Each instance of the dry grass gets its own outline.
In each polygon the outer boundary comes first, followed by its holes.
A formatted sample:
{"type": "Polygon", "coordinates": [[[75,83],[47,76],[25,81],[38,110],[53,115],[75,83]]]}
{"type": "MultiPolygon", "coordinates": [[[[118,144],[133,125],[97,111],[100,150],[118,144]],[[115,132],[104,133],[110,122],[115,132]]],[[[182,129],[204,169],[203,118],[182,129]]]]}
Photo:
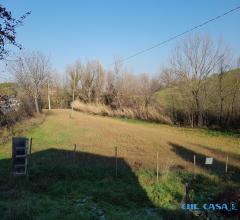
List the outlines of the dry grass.
{"type": "Polygon", "coordinates": [[[157,109],[153,107],[149,107],[147,108],[143,107],[139,109],[123,108],[114,110],[107,106],[103,104],[99,103],[88,103],[90,104],[83,103],[79,101],[74,101],[72,104],[73,109],[78,111],[85,112],[96,115],[108,116],[113,117],[119,117],[133,119],[138,119],[155,122],[160,122],[166,124],[172,124],[170,118],[160,113],[157,109]]]}
{"type": "MultiPolygon", "coordinates": [[[[119,157],[123,157],[133,168],[146,167],[156,168],[156,152],[159,152],[159,162],[160,170],[186,168],[189,170],[193,170],[192,162],[194,154],[202,156],[213,156],[221,165],[223,170],[227,153],[229,156],[229,164],[240,169],[240,157],[239,138],[235,137],[217,136],[210,136],[200,130],[181,128],[165,125],[148,123],[144,123],[137,121],[126,121],[105,117],[86,114],[79,112],[74,112],[72,118],[69,117],[71,110],[54,110],[50,113],[46,113],[46,120],[41,124],[26,135],[33,137],[33,151],[40,151],[44,149],[53,148],[73,149],[73,145],[77,143],[77,151],[83,151],[90,152],[101,155],[110,156],[114,156],[114,147],[118,147],[118,153],[119,157]]],[[[10,148],[10,142],[6,145],[1,147],[0,152],[1,157],[6,156],[10,148]]],[[[199,167],[199,170],[203,169],[199,167]]]]}

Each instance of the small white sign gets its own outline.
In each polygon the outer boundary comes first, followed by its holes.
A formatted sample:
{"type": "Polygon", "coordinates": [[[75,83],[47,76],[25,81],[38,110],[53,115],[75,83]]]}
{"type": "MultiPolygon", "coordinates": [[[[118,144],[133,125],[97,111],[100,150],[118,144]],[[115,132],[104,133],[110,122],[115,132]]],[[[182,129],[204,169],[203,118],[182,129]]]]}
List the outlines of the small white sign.
{"type": "Polygon", "coordinates": [[[213,164],[213,158],[211,157],[206,157],[205,164],[209,165],[213,164]]]}

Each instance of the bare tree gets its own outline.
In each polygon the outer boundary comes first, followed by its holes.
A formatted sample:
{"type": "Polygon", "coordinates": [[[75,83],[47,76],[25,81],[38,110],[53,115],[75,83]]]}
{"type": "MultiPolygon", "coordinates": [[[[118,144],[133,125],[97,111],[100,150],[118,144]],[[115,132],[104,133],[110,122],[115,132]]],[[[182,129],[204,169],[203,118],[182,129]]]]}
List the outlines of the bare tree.
{"type": "Polygon", "coordinates": [[[99,101],[103,92],[104,87],[105,77],[104,70],[101,64],[98,60],[92,60],[94,61],[87,62],[87,63],[84,69],[83,74],[81,81],[81,87],[82,99],[87,102],[99,101]]]}
{"type": "Polygon", "coordinates": [[[218,88],[217,88],[219,103],[219,124],[221,127],[223,123],[224,105],[225,99],[230,95],[227,90],[225,81],[224,83],[226,73],[231,70],[231,65],[230,65],[232,57],[230,57],[230,53],[229,52],[228,54],[226,49],[225,54],[221,55],[221,58],[218,64],[218,82],[218,88]]]}
{"type": "Polygon", "coordinates": [[[118,107],[121,108],[123,104],[122,101],[123,92],[124,90],[123,85],[124,83],[123,76],[126,71],[127,70],[123,67],[123,63],[122,63],[120,58],[115,58],[114,65],[113,76],[113,83],[115,90],[116,96],[116,102],[118,107]]]}
{"type": "Polygon", "coordinates": [[[139,95],[144,98],[143,103],[146,109],[148,107],[153,96],[160,88],[160,78],[157,76],[151,77],[147,74],[143,74],[139,76],[139,86],[140,88],[139,95]]]}
{"type": "Polygon", "coordinates": [[[222,55],[222,47],[220,47],[220,43],[216,44],[213,42],[209,36],[202,34],[196,34],[186,39],[180,44],[176,48],[172,57],[171,56],[171,61],[172,67],[175,71],[183,85],[187,91],[194,101],[195,121],[196,125],[200,125],[201,121],[201,93],[204,86],[204,83],[208,76],[216,70],[217,65],[221,59],[222,55]]]}
{"type": "Polygon", "coordinates": [[[80,62],[81,61],[76,61],[74,65],[70,66],[67,70],[67,72],[69,80],[71,91],[72,97],[72,101],[76,100],[75,99],[76,93],[78,93],[78,87],[80,82],[82,78],[83,72],[83,68],[80,62]]]}
{"type": "Polygon", "coordinates": [[[50,73],[50,66],[49,59],[44,55],[39,52],[31,52],[33,53],[24,54],[20,57],[18,58],[16,62],[12,63],[9,68],[10,72],[12,73],[15,78],[16,81],[20,88],[24,90],[32,99],[33,97],[36,112],[39,113],[41,109],[39,103],[41,95],[41,90],[43,87],[47,82],[48,76],[50,73]]]}
{"type": "Polygon", "coordinates": [[[92,100],[92,94],[94,86],[94,81],[97,75],[96,71],[96,67],[94,61],[87,63],[85,68],[82,80],[82,89],[83,99],[87,102],[91,102],[92,100]]]}
{"type": "Polygon", "coordinates": [[[163,68],[160,72],[160,82],[161,86],[166,87],[164,88],[171,87],[177,84],[178,77],[176,73],[173,69],[169,68],[163,68]]]}
{"type": "Polygon", "coordinates": [[[234,109],[236,109],[236,116],[240,117],[239,116],[239,112],[240,105],[239,107],[240,95],[240,59],[237,60],[237,65],[236,74],[234,74],[233,81],[231,84],[231,102],[230,102],[228,115],[230,115],[228,122],[231,120],[232,121],[234,121],[234,109]]]}
{"type": "Polygon", "coordinates": [[[100,102],[101,99],[103,94],[105,81],[105,72],[102,65],[101,65],[100,61],[96,60],[93,65],[94,67],[95,65],[94,69],[96,74],[94,81],[93,89],[92,94],[94,101],[99,102],[100,102]]]}

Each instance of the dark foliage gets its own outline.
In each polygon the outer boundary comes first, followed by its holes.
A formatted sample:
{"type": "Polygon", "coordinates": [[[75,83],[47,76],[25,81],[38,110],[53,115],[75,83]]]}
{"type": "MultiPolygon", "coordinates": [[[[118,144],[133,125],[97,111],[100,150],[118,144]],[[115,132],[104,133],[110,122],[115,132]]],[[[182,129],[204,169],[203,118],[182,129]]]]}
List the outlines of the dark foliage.
{"type": "Polygon", "coordinates": [[[19,48],[20,50],[22,47],[22,45],[16,42],[16,28],[20,25],[22,25],[23,21],[30,13],[31,12],[28,12],[23,15],[19,18],[17,19],[13,18],[12,13],[0,4],[0,60],[2,60],[8,56],[9,55],[9,51],[6,47],[7,44],[13,45],[19,48]]]}

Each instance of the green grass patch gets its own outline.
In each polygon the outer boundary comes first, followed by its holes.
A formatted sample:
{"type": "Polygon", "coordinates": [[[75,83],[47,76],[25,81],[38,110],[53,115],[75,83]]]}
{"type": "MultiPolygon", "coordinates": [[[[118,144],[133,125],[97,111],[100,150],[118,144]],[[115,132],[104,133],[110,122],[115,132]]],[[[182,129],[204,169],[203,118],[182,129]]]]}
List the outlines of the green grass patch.
{"type": "Polygon", "coordinates": [[[216,136],[216,137],[220,136],[229,137],[240,138],[240,132],[238,131],[223,131],[219,130],[207,129],[199,129],[199,131],[209,136],[216,136]]]}
{"type": "Polygon", "coordinates": [[[209,176],[199,175],[194,179],[192,174],[185,171],[170,171],[160,174],[158,182],[154,172],[149,170],[139,170],[134,172],[126,165],[124,161],[119,161],[118,177],[115,177],[114,158],[103,157],[84,153],[78,153],[77,160],[73,163],[71,151],[61,151],[54,149],[50,149],[45,151],[34,153],[31,159],[31,166],[29,172],[29,178],[14,178],[9,175],[10,160],[0,160],[1,169],[0,172],[1,177],[0,184],[0,207],[1,219],[90,219],[100,219],[101,215],[108,219],[165,219],[169,218],[182,219],[184,214],[180,207],[184,194],[184,185],[186,181],[193,182],[195,190],[192,195],[195,202],[202,202],[211,201],[216,193],[221,189],[222,185],[218,179],[211,179],[209,176]]]}

